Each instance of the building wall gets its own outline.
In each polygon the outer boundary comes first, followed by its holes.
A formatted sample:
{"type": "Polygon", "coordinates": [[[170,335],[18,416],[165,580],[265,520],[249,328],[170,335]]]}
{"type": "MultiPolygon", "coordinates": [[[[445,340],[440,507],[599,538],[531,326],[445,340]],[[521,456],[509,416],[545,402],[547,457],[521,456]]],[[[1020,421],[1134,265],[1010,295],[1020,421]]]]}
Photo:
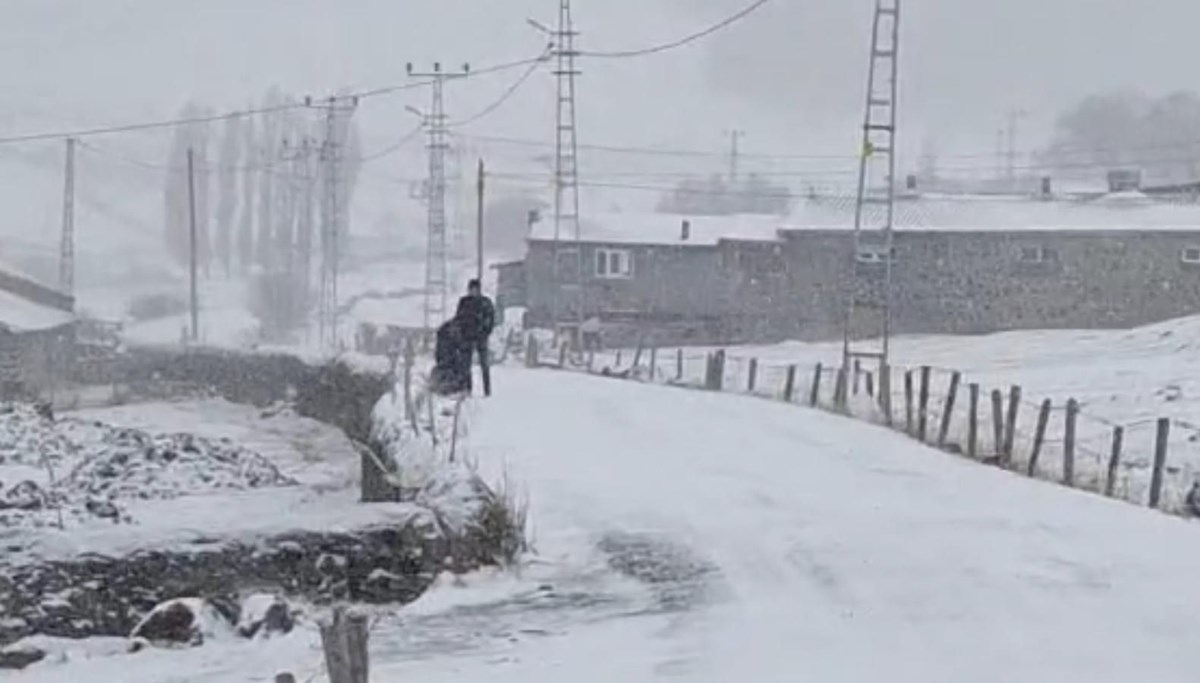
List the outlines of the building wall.
{"type": "MultiPolygon", "coordinates": [[[[1129,327],[1200,312],[1200,265],[1184,263],[1181,254],[1186,247],[1200,247],[1200,232],[1095,231],[988,233],[898,231],[895,235],[896,256],[893,267],[893,331],[897,333],[981,333],[1012,329],[1129,327]],[[1055,257],[1041,264],[1022,261],[1022,251],[1028,247],[1051,251],[1055,257]]],[[[841,333],[850,235],[829,232],[795,233],[786,235],[789,303],[772,316],[778,326],[785,327],[788,316],[800,321],[801,338],[834,338],[841,333]]]]}
{"type": "Polygon", "coordinates": [[[15,334],[0,330],[0,399],[43,399],[70,380],[74,359],[74,328],[68,326],[52,330],[15,334]]]}
{"type": "MultiPolygon", "coordinates": [[[[1013,329],[1130,327],[1200,312],[1200,265],[1182,262],[1184,248],[1200,248],[1200,231],[1081,231],[957,232],[904,230],[895,232],[892,321],[893,333],[983,333],[1013,329]],[[1021,258],[1026,248],[1042,250],[1054,256],[1043,263],[1030,263],[1021,258]]],[[[599,280],[591,267],[584,279],[588,312],[639,320],[643,330],[691,319],[705,342],[767,342],[790,338],[828,340],[842,336],[851,235],[848,231],[803,231],[785,232],[779,242],[722,241],[718,246],[643,245],[630,248],[635,270],[628,280],[599,280]]],[[[532,242],[524,270],[531,325],[546,326],[550,320],[551,245],[532,242]]],[[[594,264],[595,250],[608,245],[588,244],[584,251],[585,263],[594,264]]],[[[875,333],[879,328],[870,325],[855,333],[875,333]]]]}
{"type": "MultiPolygon", "coordinates": [[[[617,245],[600,243],[584,243],[583,248],[584,315],[662,317],[696,317],[711,316],[728,306],[728,292],[718,274],[720,261],[716,247],[694,246],[617,245]],[[629,278],[603,278],[596,275],[596,252],[601,249],[620,249],[628,252],[632,261],[632,271],[629,278]]],[[[553,314],[553,244],[548,242],[531,241],[525,262],[524,273],[530,325],[546,326],[553,314]]]]}

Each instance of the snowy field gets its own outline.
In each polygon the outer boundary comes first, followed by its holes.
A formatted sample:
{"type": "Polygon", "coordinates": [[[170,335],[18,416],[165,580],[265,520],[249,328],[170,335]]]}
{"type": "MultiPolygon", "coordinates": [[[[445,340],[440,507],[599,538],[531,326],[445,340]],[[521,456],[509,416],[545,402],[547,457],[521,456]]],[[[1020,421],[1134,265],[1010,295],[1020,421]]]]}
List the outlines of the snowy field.
{"type": "Polygon", "coordinates": [[[313,526],[328,529],[397,518],[405,512],[357,505],[358,453],[339,430],[282,410],[267,412],[218,400],[141,404],[64,413],[54,424],[22,412],[0,415],[7,445],[0,455],[0,480],[9,485],[2,534],[11,558],[18,552],[50,559],[88,552],[116,554],[150,546],[168,546],[204,538],[251,537],[313,526]],[[21,481],[37,486],[33,498],[56,497],[58,505],[27,505],[20,495],[21,481]],[[57,509],[65,509],[60,531],[57,509]]]}
{"type": "MultiPolygon", "coordinates": [[[[1191,317],[1129,330],[1064,330],[1020,331],[978,336],[904,336],[893,339],[893,407],[898,418],[903,414],[903,371],[931,365],[930,434],[936,433],[953,371],[963,373],[952,420],[949,442],[966,448],[967,385],[981,384],[979,439],[981,453],[994,453],[990,392],[999,388],[1006,397],[1012,384],[1023,388],[1018,419],[1015,460],[1022,465],[1030,454],[1040,404],[1046,399],[1052,400],[1052,412],[1037,471],[1046,478],[1061,477],[1065,405],[1072,397],[1080,403],[1077,452],[1077,482],[1090,489],[1100,488],[1110,453],[1113,426],[1124,427],[1124,451],[1116,485],[1117,496],[1141,503],[1146,501],[1158,417],[1172,420],[1163,506],[1177,511],[1200,470],[1200,417],[1200,317],[1191,317]]],[[[789,366],[796,365],[795,401],[807,401],[817,363],[824,365],[820,400],[831,405],[837,365],[841,362],[841,344],[788,342],[780,345],[729,347],[724,382],[726,391],[748,392],[751,359],[758,360],[755,394],[780,397],[789,366]]],[[[703,383],[706,354],[716,349],[688,348],[683,350],[683,381],[703,383]]],[[[674,381],[677,376],[677,348],[658,351],[656,359],[658,381],[674,381]]],[[[633,362],[634,350],[598,354],[595,368],[627,369],[633,362]]],[[[648,369],[649,351],[642,354],[638,365],[648,369]]],[[[865,376],[859,388],[865,393],[865,376]]]]}
{"type": "MultiPolygon", "coordinates": [[[[489,479],[505,475],[529,490],[537,553],[515,573],[489,572],[442,584],[415,604],[372,620],[372,680],[493,681],[837,681],[888,680],[897,682],[1195,680],[1192,655],[1200,630],[1192,607],[1200,597],[1200,546],[1190,522],[987,468],[921,446],[879,427],[785,404],[571,374],[501,367],[495,370],[496,395],[466,405],[467,451],[489,479]]],[[[63,663],[36,664],[21,675],[36,683],[84,680],[142,683],[266,681],[279,671],[290,670],[302,681],[324,681],[316,633],[309,626],[266,642],[215,642],[195,650],[104,656],[75,652],[63,663]]]]}

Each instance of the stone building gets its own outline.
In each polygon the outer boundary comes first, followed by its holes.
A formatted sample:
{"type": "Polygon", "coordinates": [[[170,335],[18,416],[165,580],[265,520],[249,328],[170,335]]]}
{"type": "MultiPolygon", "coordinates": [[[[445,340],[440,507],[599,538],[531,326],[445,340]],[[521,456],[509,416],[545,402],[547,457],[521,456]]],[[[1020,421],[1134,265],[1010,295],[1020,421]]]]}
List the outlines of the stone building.
{"type": "MultiPolygon", "coordinates": [[[[983,333],[1009,329],[1129,327],[1200,312],[1200,205],[1161,203],[1132,192],[1091,199],[936,196],[908,197],[897,204],[893,268],[893,329],[899,333],[983,333]]],[[[750,217],[607,216],[584,228],[584,317],[597,316],[618,339],[643,338],[669,343],[763,342],[788,338],[832,339],[841,337],[849,259],[867,260],[884,272],[886,254],[852,254],[853,198],[809,197],[788,218],[750,217]]],[[[505,304],[526,306],[530,326],[550,326],[554,287],[553,242],[536,232],[530,236],[525,261],[498,267],[499,289],[505,304]]]]}
{"type": "Polygon", "coordinates": [[[75,318],[73,298],[13,272],[0,271],[0,399],[44,397],[48,391],[68,381],[73,360],[75,318]]]}

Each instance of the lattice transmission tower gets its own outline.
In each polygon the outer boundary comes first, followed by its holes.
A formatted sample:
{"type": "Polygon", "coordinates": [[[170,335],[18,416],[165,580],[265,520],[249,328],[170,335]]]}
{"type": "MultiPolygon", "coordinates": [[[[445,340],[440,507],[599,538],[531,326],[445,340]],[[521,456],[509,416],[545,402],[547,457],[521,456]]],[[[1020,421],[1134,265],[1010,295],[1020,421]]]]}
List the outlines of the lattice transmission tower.
{"type": "Polygon", "coordinates": [[[837,403],[844,408],[847,401],[847,376],[855,362],[865,359],[878,361],[880,382],[879,396],[890,413],[890,383],[889,360],[893,292],[895,189],[899,37],[901,0],[876,0],[873,23],[855,217],[848,281],[845,287],[845,315],[843,362],[837,389],[837,403]]]}
{"type": "Polygon", "coordinates": [[[444,87],[446,80],[469,76],[469,65],[464,65],[461,72],[444,72],[440,63],[434,63],[432,72],[415,72],[411,63],[406,67],[410,77],[430,80],[432,94],[431,109],[427,112],[413,111],[422,117],[427,136],[428,176],[423,193],[427,206],[427,242],[423,315],[426,332],[440,325],[447,316],[448,304],[447,223],[446,200],[446,155],[449,147],[447,117],[444,104],[444,87]]]}

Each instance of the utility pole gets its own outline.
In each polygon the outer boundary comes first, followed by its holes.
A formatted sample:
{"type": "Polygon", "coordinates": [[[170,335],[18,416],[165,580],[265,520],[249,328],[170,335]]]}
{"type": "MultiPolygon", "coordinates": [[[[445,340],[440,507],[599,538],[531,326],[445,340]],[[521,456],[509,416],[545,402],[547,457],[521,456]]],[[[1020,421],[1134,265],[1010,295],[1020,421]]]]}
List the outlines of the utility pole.
{"type": "Polygon", "coordinates": [[[557,90],[556,103],[554,228],[552,279],[552,319],[556,339],[563,328],[578,328],[587,314],[584,287],[584,266],[581,239],[578,163],[578,147],[576,129],[576,78],[580,73],[575,66],[579,53],[574,42],[579,33],[574,30],[570,0],[560,0],[556,30],[552,30],[533,20],[529,24],[552,36],[557,90]]]}
{"type": "Polygon", "coordinates": [[[484,270],[484,216],[485,194],[485,165],[483,159],[479,159],[477,177],[477,210],[476,214],[477,220],[476,249],[477,258],[476,277],[482,283],[484,270]]]}
{"type": "Polygon", "coordinates": [[[731,142],[729,162],[729,179],[731,184],[736,182],[738,177],[739,163],[739,141],[745,134],[743,131],[736,129],[728,131],[731,142]]]}
{"type": "Polygon", "coordinates": [[[430,112],[425,113],[409,108],[421,117],[427,133],[428,175],[425,197],[427,202],[427,244],[424,301],[424,329],[428,333],[446,317],[448,292],[446,221],[446,160],[448,131],[444,103],[444,87],[446,80],[468,77],[470,70],[469,65],[464,64],[461,72],[445,72],[436,61],[431,72],[416,72],[410,62],[406,67],[409,77],[429,80],[432,87],[432,100],[430,112]]]}
{"type": "Polygon", "coordinates": [[[199,305],[197,276],[198,272],[197,233],[194,156],[194,149],[189,146],[187,154],[188,192],[189,216],[189,260],[190,282],[190,308],[191,320],[190,337],[193,344],[199,340],[199,305]]]}
{"type": "Polygon", "coordinates": [[[67,137],[66,145],[65,169],[59,271],[59,285],[64,294],[74,295],[75,254],[74,241],[74,213],[75,161],[76,139],[67,137]]]}
{"type": "Polygon", "coordinates": [[[339,342],[338,327],[339,307],[338,284],[340,264],[340,228],[343,208],[340,201],[341,181],[341,148],[343,141],[340,136],[348,128],[344,126],[357,108],[359,98],[351,96],[332,96],[320,103],[315,103],[310,99],[305,100],[307,106],[323,109],[325,113],[324,137],[320,149],[320,158],[324,173],[324,210],[321,220],[321,247],[322,251],[318,306],[319,336],[322,345],[328,350],[336,350],[339,342]]]}
{"type": "MultiPolygon", "coordinates": [[[[849,264],[849,280],[845,293],[846,308],[842,365],[837,388],[837,404],[843,410],[847,404],[847,377],[854,362],[864,358],[878,360],[881,383],[890,377],[889,364],[893,263],[894,259],[893,232],[895,192],[895,160],[897,117],[900,0],[876,0],[871,46],[854,228],[849,264]]],[[[890,400],[890,383],[880,387],[881,400],[890,400]]]]}
{"type": "Polygon", "coordinates": [[[1007,143],[1005,176],[1008,182],[1010,192],[1015,190],[1018,149],[1017,140],[1019,121],[1028,116],[1028,112],[1021,109],[1013,109],[1008,112],[1006,132],[1007,143]]]}

